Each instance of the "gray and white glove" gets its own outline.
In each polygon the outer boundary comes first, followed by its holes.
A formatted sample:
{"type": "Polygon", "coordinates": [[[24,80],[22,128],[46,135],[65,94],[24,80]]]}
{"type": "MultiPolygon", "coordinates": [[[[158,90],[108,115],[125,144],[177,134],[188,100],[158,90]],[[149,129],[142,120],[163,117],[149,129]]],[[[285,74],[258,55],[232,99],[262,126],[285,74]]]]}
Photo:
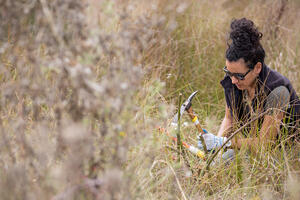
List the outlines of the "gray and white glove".
{"type": "MultiPolygon", "coordinates": [[[[208,151],[210,151],[222,146],[227,140],[227,137],[223,137],[215,136],[214,134],[207,132],[204,128],[203,130],[205,133],[203,135],[204,140],[208,151]]],[[[203,145],[199,136],[198,141],[198,147],[203,150],[203,145]]],[[[231,141],[230,141],[223,147],[230,147],[231,145],[231,141]]]]}

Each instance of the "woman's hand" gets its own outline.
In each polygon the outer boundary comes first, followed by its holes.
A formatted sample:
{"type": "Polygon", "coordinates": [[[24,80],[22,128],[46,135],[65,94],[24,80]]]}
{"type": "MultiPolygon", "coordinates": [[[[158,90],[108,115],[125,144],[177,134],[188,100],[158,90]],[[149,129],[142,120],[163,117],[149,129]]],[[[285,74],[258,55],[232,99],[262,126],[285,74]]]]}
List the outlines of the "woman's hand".
{"type": "MultiPolygon", "coordinates": [[[[204,135],[203,133],[203,137],[208,151],[214,150],[214,149],[219,147],[222,146],[227,139],[227,137],[220,137],[208,132],[204,129],[203,129],[205,133],[204,135]]],[[[203,149],[203,145],[201,141],[202,140],[198,140],[198,147],[201,149],[203,149]]],[[[225,147],[229,147],[231,146],[231,142],[228,142],[225,147]]]]}

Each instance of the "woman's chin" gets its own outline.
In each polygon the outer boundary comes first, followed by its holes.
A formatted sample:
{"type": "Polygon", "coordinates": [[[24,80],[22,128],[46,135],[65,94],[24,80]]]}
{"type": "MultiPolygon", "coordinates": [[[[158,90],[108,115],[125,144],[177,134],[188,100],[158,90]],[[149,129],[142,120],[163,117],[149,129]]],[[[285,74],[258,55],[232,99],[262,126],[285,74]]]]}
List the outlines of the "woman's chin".
{"type": "Polygon", "coordinates": [[[240,90],[244,90],[245,88],[243,86],[236,84],[236,87],[240,90]]]}

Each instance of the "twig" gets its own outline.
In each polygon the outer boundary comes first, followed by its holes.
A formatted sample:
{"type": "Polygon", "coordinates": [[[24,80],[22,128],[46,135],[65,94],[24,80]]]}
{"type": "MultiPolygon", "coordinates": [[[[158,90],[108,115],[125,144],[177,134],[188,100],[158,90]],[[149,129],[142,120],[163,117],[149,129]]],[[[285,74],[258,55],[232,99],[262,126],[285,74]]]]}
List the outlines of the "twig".
{"type": "Polygon", "coordinates": [[[178,124],[177,131],[177,149],[179,153],[178,154],[178,158],[180,162],[180,157],[182,149],[181,139],[180,134],[180,128],[181,122],[180,124],[181,118],[180,120],[181,114],[181,108],[180,110],[181,104],[182,95],[180,92],[179,96],[178,107],[178,121],[177,126],[178,124]]]}
{"type": "MultiPolygon", "coordinates": [[[[192,167],[189,162],[187,157],[187,153],[186,153],[187,151],[184,147],[182,150],[182,155],[186,165],[187,165],[187,168],[188,166],[191,171],[193,175],[195,171],[192,169],[192,167]]],[[[175,152],[179,155],[180,155],[180,151],[179,151],[175,148],[172,147],[168,145],[165,145],[165,148],[167,148],[175,152]]],[[[168,136],[169,136],[168,132],[161,129],[161,131],[165,132],[168,136]]],[[[183,142],[182,143],[183,145],[183,142]]]]}
{"type": "Polygon", "coordinates": [[[192,172],[193,174],[193,170],[191,168],[190,163],[189,163],[187,158],[186,157],[186,153],[183,148],[183,146],[181,140],[180,132],[181,120],[181,107],[182,99],[182,95],[180,92],[179,96],[178,107],[178,119],[177,136],[177,142],[178,156],[179,162],[181,154],[183,158],[185,163],[190,169],[192,172]]]}
{"type": "Polygon", "coordinates": [[[293,180],[293,178],[291,174],[290,166],[289,166],[287,157],[285,149],[283,142],[280,143],[282,148],[283,152],[284,161],[286,166],[288,178],[291,180],[293,180]]]}
{"type": "Polygon", "coordinates": [[[150,169],[150,176],[153,178],[152,172],[151,172],[155,165],[160,162],[163,163],[164,163],[170,168],[172,172],[175,177],[177,184],[182,195],[184,200],[188,200],[187,199],[183,190],[180,183],[178,178],[175,172],[175,171],[169,163],[164,160],[158,160],[154,161],[150,169]]]}
{"type": "Polygon", "coordinates": [[[221,147],[216,150],[208,160],[206,166],[201,170],[200,177],[202,177],[203,176],[205,171],[210,169],[209,168],[209,167],[212,162],[217,155],[230,140],[244,128],[254,121],[261,117],[270,111],[272,109],[267,109],[266,111],[255,117],[251,120],[238,129],[229,137],[228,138],[223,144],[221,147]]]}

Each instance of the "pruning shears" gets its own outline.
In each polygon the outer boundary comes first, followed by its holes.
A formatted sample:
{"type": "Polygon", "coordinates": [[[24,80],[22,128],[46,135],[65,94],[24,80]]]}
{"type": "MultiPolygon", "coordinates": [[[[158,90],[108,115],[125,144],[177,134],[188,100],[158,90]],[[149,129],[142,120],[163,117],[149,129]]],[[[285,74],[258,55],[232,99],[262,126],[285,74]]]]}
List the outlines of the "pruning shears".
{"type": "MultiPolygon", "coordinates": [[[[202,129],[197,116],[194,113],[192,109],[192,101],[194,97],[197,93],[199,91],[196,91],[192,93],[185,102],[181,105],[180,110],[180,117],[183,115],[184,111],[187,111],[189,115],[189,116],[199,132],[199,137],[203,145],[204,151],[206,155],[208,153],[203,136],[206,132],[202,129]]],[[[178,111],[174,116],[172,122],[170,123],[174,126],[175,125],[177,125],[178,121],[178,111]]]]}

